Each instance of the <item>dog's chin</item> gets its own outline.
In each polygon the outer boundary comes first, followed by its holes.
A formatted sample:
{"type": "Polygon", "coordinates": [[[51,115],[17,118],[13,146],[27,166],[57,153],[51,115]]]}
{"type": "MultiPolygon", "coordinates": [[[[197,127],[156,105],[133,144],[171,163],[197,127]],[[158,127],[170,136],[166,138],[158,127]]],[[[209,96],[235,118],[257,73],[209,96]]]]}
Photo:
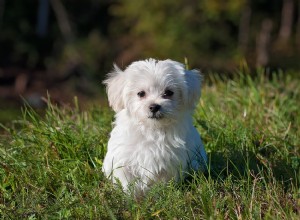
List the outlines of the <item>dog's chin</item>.
{"type": "Polygon", "coordinates": [[[176,119],[175,119],[169,115],[167,114],[153,114],[148,116],[146,122],[145,120],[145,125],[150,126],[159,127],[163,128],[171,126],[172,124],[176,122],[176,119]]]}

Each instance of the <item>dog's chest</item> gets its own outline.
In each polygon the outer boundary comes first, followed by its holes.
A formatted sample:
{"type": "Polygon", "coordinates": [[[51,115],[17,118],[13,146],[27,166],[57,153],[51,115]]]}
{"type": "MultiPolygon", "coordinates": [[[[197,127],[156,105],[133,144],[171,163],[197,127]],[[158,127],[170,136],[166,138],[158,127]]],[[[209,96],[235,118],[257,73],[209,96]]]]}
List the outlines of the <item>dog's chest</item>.
{"type": "Polygon", "coordinates": [[[132,175],[137,177],[146,176],[151,176],[157,179],[175,177],[179,176],[177,171],[181,170],[186,171],[188,160],[188,148],[186,145],[184,131],[179,132],[175,132],[176,129],[171,128],[167,131],[140,129],[142,128],[132,127],[123,123],[122,126],[116,126],[112,132],[109,146],[114,159],[115,166],[126,167],[132,175]]]}
{"type": "Polygon", "coordinates": [[[162,135],[159,137],[149,137],[142,140],[136,140],[135,142],[131,143],[132,145],[129,155],[130,155],[128,163],[133,170],[138,174],[135,175],[142,175],[145,173],[150,173],[156,176],[164,176],[164,177],[177,175],[173,172],[177,172],[180,167],[182,168],[186,166],[186,150],[184,144],[177,141],[168,137],[162,135]]]}

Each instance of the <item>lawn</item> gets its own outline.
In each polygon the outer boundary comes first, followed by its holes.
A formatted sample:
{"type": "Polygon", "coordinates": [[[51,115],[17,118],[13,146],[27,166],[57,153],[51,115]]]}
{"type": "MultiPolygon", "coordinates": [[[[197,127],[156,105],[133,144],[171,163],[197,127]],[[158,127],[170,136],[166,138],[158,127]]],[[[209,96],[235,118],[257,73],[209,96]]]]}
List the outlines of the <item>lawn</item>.
{"type": "Polygon", "coordinates": [[[208,171],[204,174],[200,173],[192,173],[188,179],[181,183],[170,182],[166,184],[157,183],[144,198],[137,200],[132,196],[123,193],[120,187],[114,187],[104,176],[101,169],[113,118],[113,112],[105,107],[96,106],[87,111],[80,111],[76,104],[74,108],[59,108],[50,104],[42,117],[29,107],[23,108],[23,117],[13,120],[9,126],[2,126],[0,135],[0,218],[5,219],[180,219],[299,219],[300,213],[300,172],[300,77],[295,73],[280,73],[266,74],[258,70],[255,77],[237,73],[231,79],[213,75],[207,75],[202,90],[202,97],[194,116],[195,125],[201,134],[209,157],[208,171]]]}

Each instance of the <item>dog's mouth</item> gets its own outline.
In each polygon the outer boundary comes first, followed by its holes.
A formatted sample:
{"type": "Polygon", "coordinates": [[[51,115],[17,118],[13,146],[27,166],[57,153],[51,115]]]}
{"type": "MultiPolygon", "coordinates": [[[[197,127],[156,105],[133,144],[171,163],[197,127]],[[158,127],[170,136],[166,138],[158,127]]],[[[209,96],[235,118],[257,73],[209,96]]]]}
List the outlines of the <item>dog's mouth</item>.
{"type": "Polygon", "coordinates": [[[160,113],[153,113],[153,114],[148,116],[149,119],[153,119],[158,120],[163,118],[163,115],[160,113]]]}

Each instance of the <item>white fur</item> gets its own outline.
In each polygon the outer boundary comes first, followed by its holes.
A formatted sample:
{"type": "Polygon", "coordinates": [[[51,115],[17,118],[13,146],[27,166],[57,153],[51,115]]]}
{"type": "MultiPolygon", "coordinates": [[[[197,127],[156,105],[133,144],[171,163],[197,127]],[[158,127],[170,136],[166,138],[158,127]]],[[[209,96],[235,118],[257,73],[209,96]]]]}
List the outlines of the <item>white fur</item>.
{"type": "Polygon", "coordinates": [[[199,134],[193,125],[192,114],[197,103],[200,97],[201,77],[200,73],[195,70],[189,71],[185,70],[183,64],[170,60],[159,61],[152,59],[147,60],[134,62],[123,71],[115,65],[114,71],[110,73],[105,81],[110,105],[116,113],[114,127],[111,133],[106,156],[103,163],[103,171],[107,177],[111,177],[114,183],[118,178],[124,189],[127,191],[130,183],[134,184],[134,189],[136,194],[145,193],[154,182],[161,181],[167,182],[173,178],[177,181],[185,177],[190,170],[205,170],[207,157],[199,134]],[[160,110],[153,114],[149,109],[150,104],[157,104],[161,106],[160,110]],[[166,90],[171,90],[174,94],[169,97],[164,96],[166,90]],[[145,96],[140,98],[137,94],[141,91],[145,91],[145,96]]]}

